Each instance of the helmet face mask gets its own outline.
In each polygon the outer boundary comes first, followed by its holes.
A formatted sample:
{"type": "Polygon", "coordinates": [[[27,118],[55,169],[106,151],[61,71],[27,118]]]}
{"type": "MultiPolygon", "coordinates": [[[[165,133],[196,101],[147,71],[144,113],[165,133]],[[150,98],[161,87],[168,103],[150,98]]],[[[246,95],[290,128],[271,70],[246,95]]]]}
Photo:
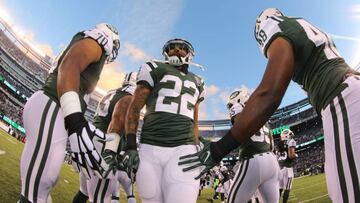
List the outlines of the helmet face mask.
{"type": "Polygon", "coordinates": [[[294,133],[289,129],[284,129],[281,133],[280,137],[281,141],[286,141],[294,137],[294,133]]]}
{"type": "Polygon", "coordinates": [[[177,39],[172,39],[166,42],[164,46],[163,47],[162,52],[163,56],[164,54],[165,60],[169,62],[169,64],[176,66],[181,66],[185,64],[191,63],[192,59],[192,58],[195,54],[193,46],[187,41],[183,39],[181,39],[175,38],[177,39]],[[169,51],[175,48],[177,47],[187,52],[187,53],[184,57],[175,55],[169,56],[169,51]]]}
{"type": "Polygon", "coordinates": [[[119,34],[116,28],[113,26],[109,24],[105,23],[101,23],[95,26],[97,28],[103,31],[106,35],[112,39],[112,49],[110,53],[109,52],[106,60],[106,63],[110,63],[114,61],[117,57],[119,48],[120,48],[120,41],[119,34]]]}

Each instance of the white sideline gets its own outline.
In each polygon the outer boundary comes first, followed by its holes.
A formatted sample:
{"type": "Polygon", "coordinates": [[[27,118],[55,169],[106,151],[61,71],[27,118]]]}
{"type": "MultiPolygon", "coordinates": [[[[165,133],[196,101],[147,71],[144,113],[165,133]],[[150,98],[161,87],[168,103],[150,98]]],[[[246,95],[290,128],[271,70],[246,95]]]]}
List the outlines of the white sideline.
{"type": "Polygon", "coordinates": [[[299,202],[300,203],[310,202],[311,201],[322,198],[326,196],[328,196],[328,194],[325,194],[325,195],[314,197],[316,198],[309,199],[299,202]]]}

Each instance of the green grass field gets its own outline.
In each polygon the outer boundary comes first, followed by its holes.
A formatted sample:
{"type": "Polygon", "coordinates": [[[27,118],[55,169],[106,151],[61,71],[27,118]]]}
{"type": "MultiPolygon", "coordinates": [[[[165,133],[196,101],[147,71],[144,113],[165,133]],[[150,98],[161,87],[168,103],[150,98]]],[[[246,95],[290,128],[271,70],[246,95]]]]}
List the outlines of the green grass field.
{"type": "MultiPolygon", "coordinates": [[[[21,190],[20,171],[20,157],[24,145],[0,129],[0,202],[7,203],[13,203],[17,201],[21,190]]],[[[304,177],[295,179],[289,198],[289,202],[312,202],[321,203],[330,202],[327,192],[324,173],[319,175],[304,177]]],[[[78,178],[78,174],[73,171],[71,166],[64,164],[58,184],[51,193],[53,203],[70,203],[74,195],[77,191],[79,187],[78,178]]],[[[211,197],[213,194],[213,189],[205,189],[202,193],[197,202],[201,203],[205,203],[207,198],[211,197]]],[[[119,198],[125,203],[123,196],[119,198]]],[[[141,202],[139,198],[137,202],[141,202]]],[[[219,200],[214,202],[220,202],[219,200]]]]}

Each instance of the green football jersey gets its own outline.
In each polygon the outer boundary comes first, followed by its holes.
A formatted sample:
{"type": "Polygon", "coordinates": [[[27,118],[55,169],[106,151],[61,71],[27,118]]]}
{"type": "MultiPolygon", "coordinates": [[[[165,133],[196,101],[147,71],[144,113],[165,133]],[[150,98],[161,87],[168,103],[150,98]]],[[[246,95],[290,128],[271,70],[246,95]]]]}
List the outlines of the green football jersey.
{"type": "Polygon", "coordinates": [[[262,127],[262,128],[245,143],[241,144],[239,148],[240,154],[240,159],[248,158],[252,158],[254,156],[253,155],[257,154],[271,151],[270,146],[270,140],[269,136],[270,132],[269,128],[265,126],[262,127]]]}
{"type": "Polygon", "coordinates": [[[83,97],[94,90],[96,86],[106,59],[106,53],[105,48],[109,37],[104,35],[102,32],[95,28],[94,30],[83,31],[76,34],[72,39],[68,46],[64,50],[57,58],[57,59],[49,73],[49,75],[45,82],[45,83],[42,89],[44,90],[45,94],[52,98],[55,102],[59,103],[58,99],[57,88],[58,67],[64,57],[73,44],[85,38],[91,38],[98,42],[99,45],[103,48],[103,52],[101,57],[99,61],[95,63],[91,63],[80,75],[80,80],[79,95],[83,113],[86,109],[86,104],[83,97]]]}
{"type": "Polygon", "coordinates": [[[152,90],[146,101],[146,112],[144,119],[141,135],[140,142],[157,146],[172,147],[187,144],[194,144],[194,126],[193,122],[194,116],[194,107],[197,102],[201,102],[204,98],[204,82],[200,77],[190,72],[186,74],[180,71],[175,67],[165,63],[151,61],[141,65],[138,75],[138,82],[147,86],[152,90]]]}
{"type": "Polygon", "coordinates": [[[280,141],[279,145],[279,150],[277,153],[278,160],[280,167],[289,167],[287,168],[293,167],[295,163],[295,159],[290,159],[288,156],[288,150],[291,146],[292,147],[296,148],[296,142],[292,137],[292,139],[284,141],[280,141]]]}
{"type": "Polygon", "coordinates": [[[106,95],[101,99],[96,110],[93,123],[95,127],[96,127],[104,132],[107,132],[108,127],[111,121],[113,111],[116,104],[121,98],[127,95],[133,95],[135,90],[135,87],[129,85],[124,87],[113,90],[108,91],[106,95]]]}
{"type": "Polygon", "coordinates": [[[295,59],[295,71],[292,79],[302,87],[307,92],[310,102],[319,113],[344,87],[341,84],[344,76],[350,67],[345,62],[338,52],[331,38],[319,29],[302,18],[296,18],[272,16],[261,23],[259,31],[256,37],[262,52],[266,57],[267,50],[270,45],[277,37],[281,37],[287,40],[292,46],[295,59]]]}

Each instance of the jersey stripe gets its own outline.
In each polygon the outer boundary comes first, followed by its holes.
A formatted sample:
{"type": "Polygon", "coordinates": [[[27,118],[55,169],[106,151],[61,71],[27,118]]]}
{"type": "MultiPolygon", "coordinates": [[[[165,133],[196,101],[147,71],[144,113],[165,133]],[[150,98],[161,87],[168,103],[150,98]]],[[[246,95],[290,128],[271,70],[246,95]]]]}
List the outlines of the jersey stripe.
{"type": "Polygon", "coordinates": [[[43,173],[46,163],[48,160],[48,156],[50,149],[53,132],[57,115],[58,115],[59,110],[59,106],[57,105],[56,105],[53,111],[51,118],[50,124],[49,126],[47,139],[44,151],[39,167],[35,180],[34,188],[33,193],[33,200],[36,201],[38,193],[41,177],[43,173]]]}
{"type": "Polygon", "coordinates": [[[338,97],[343,119],[344,133],[346,148],[347,157],[351,175],[353,188],[355,197],[355,202],[360,202],[360,195],[359,180],[355,163],[354,158],[351,141],[349,127],[349,121],[347,113],[347,111],[344,100],[341,94],[338,97]]]}
{"type": "Polygon", "coordinates": [[[38,134],[37,138],[38,137],[34,151],[30,163],[28,167],[28,169],[25,182],[25,190],[24,195],[27,199],[28,198],[29,192],[30,183],[31,175],[33,171],[35,163],[36,160],[38,155],[41,144],[46,118],[46,116],[50,107],[51,103],[51,100],[49,99],[45,106],[45,107],[42,114],[39,130],[38,134]]]}
{"type": "Polygon", "coordinates": [[[103,179],[98,179],[98,181],[95,191],[93,199],[94,197],[93,201],[95,202],[99,202],[97,200],[99,192],[101,185],[103,179]]]}
{"type": "Polygon", "coordinates": [[[105,184],[102,190],[100,202],[103,203],[105,199],[105,196],[106,192],[108,189],[110,179],[106,179],[105,182],[105,184]]]}
{"type": "Polygon", "coordinates": [[[334,133],[335,149],[336,155],[336,159],[338,175],[342,196],[343,202],[348,202],[348,196],[346,183],[344,174],[344,170],[342,164],[341,151],[340,147],[339,134],[339,130],[338,121],[334,104],[333,100],[330,104],[330,109],[332,116],[334,133]]]}
{"type": "Polygon", "coordinates": [[[237,188],[233,191],[234,193],[229,199],[229,201],[231,203],[235,203],[236,197],[239,189],[242,183],[246,176],[249,164],[249,163],[251,159],[247,159],[249,160],[245,160],[243,164],[245,165],[244,171],[242,175],[241,174],[241,178],[240,175],[236,181],[235,179],[235,182],[232,187],[237,188]],[[232,199],[230,199],[231,198],[232,196],[232,199]]]}
{"type": "Polygon", "coordinates": [[[156,68],[156,64],[149,62],[145,63],[152,69],[150,70],[154,70],[156,68]],[[155,66],[154,67],[154,65],[155,65],[155,66]]]}

